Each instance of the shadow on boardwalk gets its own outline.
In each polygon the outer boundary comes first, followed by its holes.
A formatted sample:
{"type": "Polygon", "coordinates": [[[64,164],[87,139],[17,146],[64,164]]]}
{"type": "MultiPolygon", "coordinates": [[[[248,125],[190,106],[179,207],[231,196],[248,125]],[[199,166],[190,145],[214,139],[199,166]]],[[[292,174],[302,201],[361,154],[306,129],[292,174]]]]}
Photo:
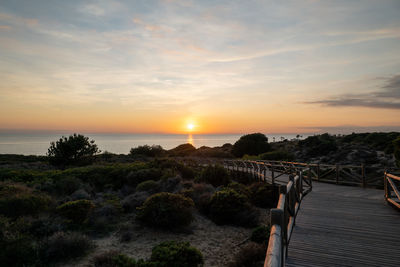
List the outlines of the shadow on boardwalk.
{"type": "Polygon", "coordinates": [[[400,266],[400,213],[384,202],[383,190],[369,189],[364,189],[356,187],[340,186],[314,182],[312,191],[303,201],[296,221],[296,225],[290,243],[286,266],[400,266]]]}

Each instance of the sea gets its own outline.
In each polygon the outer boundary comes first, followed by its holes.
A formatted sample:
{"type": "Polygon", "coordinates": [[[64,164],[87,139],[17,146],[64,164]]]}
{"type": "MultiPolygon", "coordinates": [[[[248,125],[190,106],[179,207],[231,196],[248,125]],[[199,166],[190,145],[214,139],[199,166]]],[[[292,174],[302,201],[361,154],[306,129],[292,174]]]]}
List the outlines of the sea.
{"type": "MultiPolygon", "coordinates": [[[[171,149],[181,144],[189,143],[198,148],[202,146],[214,147],[229,143],[234,144],[243,134],[145,134],[87,133],[83,134],[96,142],[99,148],[102,152],[106,151],[118,154],[128,154],[131,148],[143,145],[160,145],[165,149],[171,149]]],[[[63,136],[68,136],[72,133],[42,133],[0,132],[0,154],[44,155],[46,154],[51,142],[59,140],[63,136]]],[[[296,138],[296,134],[266,134],[270,142],[286,139],[290,140],[296,138]]],[[[302,138],[309,136],[302,134],[302,138]]]]}

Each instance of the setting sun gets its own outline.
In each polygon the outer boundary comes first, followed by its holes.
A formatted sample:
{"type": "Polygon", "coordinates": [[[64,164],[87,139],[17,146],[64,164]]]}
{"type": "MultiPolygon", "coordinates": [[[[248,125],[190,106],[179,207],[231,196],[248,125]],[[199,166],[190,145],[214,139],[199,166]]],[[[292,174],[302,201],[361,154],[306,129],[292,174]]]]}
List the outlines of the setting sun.
{"type": "Polygon", "coordinates": [[[193,123],[189,123],[188,125],[187,123],[187,128],[190,132],[191,131],[194,129],[195,125],[193,123]]]}

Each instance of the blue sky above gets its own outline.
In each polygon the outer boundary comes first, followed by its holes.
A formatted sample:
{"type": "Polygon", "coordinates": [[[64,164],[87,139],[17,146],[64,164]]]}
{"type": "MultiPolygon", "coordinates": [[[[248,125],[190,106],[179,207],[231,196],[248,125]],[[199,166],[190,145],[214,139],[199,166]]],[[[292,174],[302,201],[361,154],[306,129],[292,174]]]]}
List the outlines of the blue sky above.
{"type": "Polygon", "coordinates": [[[363,126],[399,126],[400,104],[400,1],[316,1],[76,1],[13,1],[0,2],[0,106],[2,128],[61,128],[54,116],[62,119],[67,128],[100,130],[145,131],[159,125],[155,131],[171,131],[170,127],[180,115],[204,121],[214,120],[213,131],[236,132],[244,128],[263,131],[301,131],[302,127],[329,127],[346,125],[363,126]],[[129,119],[135,127],[124,126],[122,122],[114,123],[116,117],[129,119]],[[258,113],[260,118],[247,120],[258,113]]]}

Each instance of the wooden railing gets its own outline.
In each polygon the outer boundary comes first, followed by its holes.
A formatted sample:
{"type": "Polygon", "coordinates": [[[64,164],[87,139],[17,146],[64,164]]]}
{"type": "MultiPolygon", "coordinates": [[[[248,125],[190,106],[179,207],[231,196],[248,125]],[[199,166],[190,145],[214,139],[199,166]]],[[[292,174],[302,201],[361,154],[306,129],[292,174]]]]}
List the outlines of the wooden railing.
{"type": "Polygon", "coordinates": [[[384,184],[385,200],[396,208],[400,210],[400,192],[399,188],[400,182],[400,177],[389,173],[385,172],[384,177],[384,184]]]}
{"type": "Polygon", "coordinates": [[[304,183],[303,172],[308,170],[306,169],[299,172],[294,178],[293,174],[289,176],[289,181],[286,186],[280,187],[280,192],[279,201],[276,208],[270,210],[270,221],[271,229],[266,258],[264,263],[264,267],[278,267],[285,266],[286,257],[290,240],[302,199],[309,192],[303,188],[304,183]]]}
{"type": "Polygon", "coordinates": [[[254,170],[254,164],[256,169],[260,166],[261,170],[267,168],[266,178],[272,183],[274,183],[274,179],[285,174],[295,173],[301,170],[307,169],[307,171],[302,173],[306,177],[311,177],[311,180],[330,183],[366,187],[379,188],[383,189],[382,173],[382,169],[367,166],[363,164],[357,165],[321,164],[317,163],[307,163],[280,161],[252,160],[220,159],[216,158],[198,158],[196,161],[200,160],[207,164],[222,164],[230,166],[231,169],[234,168],[239,171],[250,172],[257,172],[263,174],[258,171],[254,170]]]}
{"type": "Polygon", "coordinates": [[[231,171],[244,173],[251,176],[256,180],[270,183],[279,186],[279,200],[276,208],[270,210],[270,221],[271,229],[265,261],[263,267],[277,267],[284,266],[290,240],[302,199],[307,194],[312,190],[312,173],[307,164],[295,163],[242,160],[220,159],[184,158],[179,159],[187,165],[193,164],[206,166],[218,164],[231,171]],[[286,180],[277,180],[281,177],[286,174],[286,180]]]}
{"type": "Polygon", "coordinates": [[[379,174],[376,170],[371,177],[367,177],[365,165],[345,165],[313,164],[294,162],[257,160],[218,159],[209,158],[180,158],[187,164],[193,164],[206,166],[218,164],[233,172],[246,174],[252,176],[254,179],[279,186],[279,200],[276,208],[270,210],[270,221],[271,229],[267,252],[264,264],[264,267],[280,267],[285,265],[289,244],[301,202],[305,195],[312,190],[312,180],[316,181],[367,187],[376,187],[380,188],[384,187],[386,201],[395,207],[400,210],[400,177],[385,172],[384,181],[377,178],[379,174]],[[289,175],[289,181],[286,180],[289,175]]]}

